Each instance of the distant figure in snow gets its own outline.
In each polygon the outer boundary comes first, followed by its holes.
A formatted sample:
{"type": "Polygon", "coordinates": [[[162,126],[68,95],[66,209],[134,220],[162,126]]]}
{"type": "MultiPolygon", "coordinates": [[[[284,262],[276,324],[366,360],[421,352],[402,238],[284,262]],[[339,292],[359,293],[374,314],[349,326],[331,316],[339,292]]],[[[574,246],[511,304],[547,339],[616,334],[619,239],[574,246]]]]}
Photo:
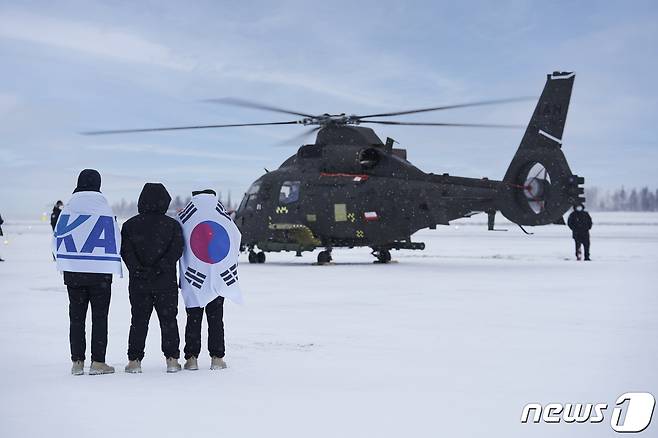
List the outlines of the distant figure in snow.
{"type": "Polygon", "coordinates": [[[50,223],[53,230],[54,231],[62,209],[64,205],[62,201],[58,200],[55,204],[53,208],[53,210],[50,217],[50,223]]]}
{"type": "Polygon", "coordinates": [[[85,169],[79,175],[76,187],[70,200],[62,210],[54,232],[54,248],[56,255],[58,271],[63,272],[63,278],[68,291],[69,301],[70,333],[69,332],[72,365],[71,374],[76,375],[83,375],[86,346],[85,319],[90,304],[92,314],[91,357],[92,361],[89,371],[89,375],[109,374],[114,372],[114,368],[105,363],[107,340],[108,317],[111,295],[111,286],[114,273],[121,274],[121,262],[118,252],[120,241],[118,226],[107,200],[100,191],[101,183],[101,175],[95,169],[85,169]]]}
{"type": "MultiPolygon", "coordinates": [[[[53,210],[50,217],[50,221],[53,232],[55,231],[55,228],[63,207],[63,202],[59,199],[55,204],[53,208],[53,210]]],[[[56,261],[56,257],[53,253],[53,260],[56,261]]]]}
{"type": "Polygon", "coordinates": [[[180,340],[177,322],[178,304],[178,284],[176,270],[176,264],[182,255],[184,245],[181,227],[176,220],[165,215],[172,199],[163,184],[157,183],[146,183],[139,197],[138,206],[138,214],[124,223],[121,232],[121,255],[129,271],[129,296],[132,316],[128,344],[128,363],[124,370],[129,373],[141,373],[141,362],[143,358],[150,316],[155,308],[160,323],[161,333],[161,346],[166,360],[167,372],[177,372],[182,369],[178,361],[180,354],[180,340]]]}
{"type": "Polygon", "coordinates": [[[575,242],[576,256],[577,260],[581,260],[581,244],[584,248],[584,261],[590,261],[590,238],[589,231],[592,227],[592,220],[590,215],[585,209],[584,205],[580,204],[573,207],[573,212],[569,215],[567,223],[569,228],[572,230],[572,236],[575,242]]]}
{"type": "MultiPolygon", "coordinates": [[[[0,216],[0,237],[4,236],[1,225],[4,223],[4,222],[1,215],[0,216]]],[[[4,262],[4,258],[3,260],[0,256],[0,262],[4,262]]]]}

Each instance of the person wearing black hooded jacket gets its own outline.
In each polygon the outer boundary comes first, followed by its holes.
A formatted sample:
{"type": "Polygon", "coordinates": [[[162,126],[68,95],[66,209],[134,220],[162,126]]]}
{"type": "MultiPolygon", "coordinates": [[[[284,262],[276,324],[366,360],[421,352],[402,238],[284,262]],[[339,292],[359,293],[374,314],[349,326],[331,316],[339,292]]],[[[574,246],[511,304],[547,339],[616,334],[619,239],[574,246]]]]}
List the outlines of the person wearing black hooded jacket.
{"type": "Polygon", "coordinates": [[[121,232],[122,239],[121,255],[129,271],[129,295],[132,314],[128,345],[128,354],[129,362],[125,370],[131,373],[141,373],[141,362],[144,356],[145,344],[150,316],[155,307],[160,322],[162,342],[161,347],[167,362],[167,372],[178,372],[181,368],[178,360],[180,353],[179,347],[180,341],[177,322],[178,304],[178,286],[176,265],[183,253],[184,242],[181,227],[176,220],[166,215],[172,199],[163,184],[157,183],[146,183],[138,200],[138,214],[124,223],[121,232]]]}

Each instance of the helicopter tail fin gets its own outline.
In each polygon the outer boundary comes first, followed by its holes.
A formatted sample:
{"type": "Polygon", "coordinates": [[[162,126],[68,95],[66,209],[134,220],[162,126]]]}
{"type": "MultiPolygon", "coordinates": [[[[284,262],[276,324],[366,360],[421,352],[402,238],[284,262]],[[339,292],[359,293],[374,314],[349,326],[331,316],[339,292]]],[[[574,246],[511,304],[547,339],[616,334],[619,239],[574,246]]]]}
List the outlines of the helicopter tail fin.
{"type": "Polygon", "coordinates": [[[584,179],[573,174],[561,149],[563,133],[575,77],[574,72],[556,72],[548,75],[546,83],[519,147],[503,179],[503,187],[499,194],[498,208],[509,220],[522,225],[543,225],[557,222],[572,204],[584,203],[583,190],[579,185],[584,183],[584,179]]]}

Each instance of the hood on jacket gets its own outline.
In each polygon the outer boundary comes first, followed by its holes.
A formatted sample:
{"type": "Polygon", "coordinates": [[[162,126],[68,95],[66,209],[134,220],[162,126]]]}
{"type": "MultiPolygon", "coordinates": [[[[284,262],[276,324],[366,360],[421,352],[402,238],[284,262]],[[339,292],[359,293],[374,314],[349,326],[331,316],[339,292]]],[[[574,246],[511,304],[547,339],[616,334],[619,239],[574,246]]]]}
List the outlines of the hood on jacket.
{"type": "Polygon", "coordinates": [[[158,213],[165,214],[169,207],[171,201],[171,197],[162,183],[146,183],[143,188],[138,201],[138,213],[158,213]]]}
{"type": "Polygon", "coordinates": [[[206,189],[204,190],[194,191],[192,192],[192,196],[196,196],[201,194],[205,194],[216,195],[216,193],[214,190],[210,189],[206,189]]]}
{"type": "Polygon", "coordinates": [[[101,182],[101,175],[97,170],[93,169],[85,169],[79,174],[78,178],[77,185],[73,193],[84,191],[89,191],[100,192],[101,182]]]}

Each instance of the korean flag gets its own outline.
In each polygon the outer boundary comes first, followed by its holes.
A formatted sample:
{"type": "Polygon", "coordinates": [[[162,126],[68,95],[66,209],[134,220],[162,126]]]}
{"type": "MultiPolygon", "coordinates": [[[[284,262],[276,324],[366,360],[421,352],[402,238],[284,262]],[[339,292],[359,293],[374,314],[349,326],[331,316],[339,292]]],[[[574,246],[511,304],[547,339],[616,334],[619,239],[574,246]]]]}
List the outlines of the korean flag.
{"type": "Polygon", "coordinates": [[[238,269],[238,260],[241,238],[241,233],[215,195],[204,193],[194,196],[184,209],[177,214],[182,228],[185,241],[185,250],[180,262],[181,290],[186,307],[203,307],[218,296],[222,296],[240,304],[243,302],[239,284],[238,269]]]}

